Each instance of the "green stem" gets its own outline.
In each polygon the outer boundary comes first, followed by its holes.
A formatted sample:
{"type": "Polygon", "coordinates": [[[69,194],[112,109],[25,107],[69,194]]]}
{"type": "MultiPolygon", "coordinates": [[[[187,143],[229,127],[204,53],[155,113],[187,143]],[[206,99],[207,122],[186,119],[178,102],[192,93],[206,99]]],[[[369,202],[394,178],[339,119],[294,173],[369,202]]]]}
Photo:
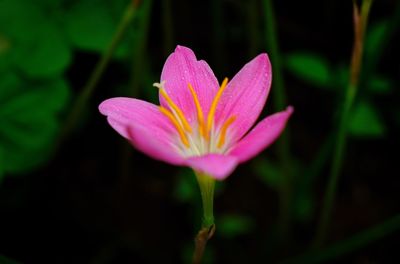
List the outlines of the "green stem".
{"type": "Polygon", "coordinates": [[[198,182],[201,194],[203,208],[203,212],[202,227],[204,228],[208,228],[214,225],[213,205],[214,193],[215,180],[211,177],[205,174],[197,172],[195,172],[196,177],[198,182]]]}
{"type": "Polygon", "coordinates": [[[342,241],[339,242],[321,251],[320,250],[306,254],[302,256],[298,257],[282,262],[282,264],[309,263],[307,264],[318,263],[324,263],[328,261],[344,255],[350,252],[352,252],[385,237],[386,236],[391,234],[400,228],[400,215],[397,215],[386,221],[385,222],[371,228],[342,241]]]}
{"type": "Polygon", "coordinates": [[[214,194],[215,180],[211,177],[205,174],[199,172],[195,172],[196,177],[198,182],[201,194],[203,208],[203,212],[202,227],[198,233],[195,238],[195,248],[193,256],[193,264],[200,264],[203,257],[207,242],[213,235],[215,231],[214,217],[213,212],[213,206],[214,194]]]}
{"type": "Polygon", "coordinates": [[[325,241],[332,214],[332,210],[335,198],[338,181],[343,162],[346,141],[347,127],[349,120],[349,116],[352,105],[358,88],[359,76],[361,68],[364,34],[366,27],[368,15],[372,0],[364,0],[362,6],[360,14],[356,5],[354,3],[354,28],[355,34],[350,71],[350,81],[347,87],[345,95],[344,103],[342,107],[337,136],[336,143],[333,155],[329,179],[323,203],[320,219],[317,227],[317,231],[313,246],[315,248],[320,248],[325,241]]]}
{"type": "Polygon", "coordinates": [[[76,126],[81,117],[81,114],[99,81],[107,66],[114,52],[125,33],[136,12],[137,7],[139,1],[133,1],[127,6],[115,33],[111,41],[106,50],[103,54],[100,60],[96,65],[95,68],[86,84],[83,88],[81,93],[78,96],[73,106],[71,111],[66,119],[65,125],[63,129],[61,134],[60,141],[63,141],[76,126]]]}
{"type": "MultiPolygon", "coordinates": [[[[276,23],[272,0],[265,0],[263,1],[265,13],[265,26],[267,42],[269,49],[269,53],[273,69],[273,97],[275,109],[276,111],[280,111],[286,107],[286,97],[283,76],[281,59],[280,54],[276,23]]],[[[290,208],[292,187],[291,186],[291,174],[292,176],[291,167],[292,169],[290,154],[290,144],[289,140],[288,129],[283,133],[277,143],[279,161],[282,167],[282,183],[280,193],[280,213],[279,220],[281,232],[283,238],[288,235],[290,227],[290,208]]]]}

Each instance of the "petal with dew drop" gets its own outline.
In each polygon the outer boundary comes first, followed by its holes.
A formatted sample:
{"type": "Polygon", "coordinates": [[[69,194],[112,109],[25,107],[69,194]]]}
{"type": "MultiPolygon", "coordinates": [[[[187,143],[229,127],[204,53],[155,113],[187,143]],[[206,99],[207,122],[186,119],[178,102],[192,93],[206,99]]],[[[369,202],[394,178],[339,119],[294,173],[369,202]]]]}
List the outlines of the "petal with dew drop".
{"type": "MultiPolygon", "coordinates": [[[[213,72],[206,62],[202,60],[198,61],[195,55],[191,49],[181,46],[177,46],[174,53],[171,54],[167,59],[164,65],[161,76],[161,82],[164,82],[164,87],[167,93],[172,100],[182,111],[190,123],[196,119],[197,111],[193,97],[188,86],[189,82],[191,84],[197,96],[205,116],[206,116],[208,112],[213,99],[219,88],[218,82],[213,72]]],[[[160,104],[165,107],[169,108],[168,104],[164,98],[160,95],[160,104]]]]}
{"type": "Polygon", "coordinates": [[[227,121],[226,120],[232,116],[236,117],[235,121],[232,125],[232,141],[235,141],[242,137],[253,125],[257,119],[263,108],[270,90],[272,74],[271,69],[271,65],[268,57],[265,53],[259,55],[244,66],[232,79],[228,84],[218,104],[216,111],[216,122],[220,125],[227,121]]]}
{"type": "Polygon", "coordinates": [[[178,165],[182,164],[183,160],[178,151],[176,141],[177,139],[172,136],[177,134],[172,125],[160,111],[158,106],[152,104],[144,101],[130,98],[122,98],[112,98],[105,101],[100,104],[99,109],[102,114],[106,116],[109,123],[116,131],[131,142],[137,149],[154,158],[160,160],[173,164],[178,165]]]}
{"type": "Polygon", "coordinates": [[[260,122],[242,139],[229,151],[228,150],[229,155],[235,156],[239,162],[244,162],[252,158],[258,154],[264,149],[273,143],[279,136],[283,131],[287,122],[293,111],[293,107],[288,107],[285,111],[279,112],[269,116],[264,119],[260,122]]]}

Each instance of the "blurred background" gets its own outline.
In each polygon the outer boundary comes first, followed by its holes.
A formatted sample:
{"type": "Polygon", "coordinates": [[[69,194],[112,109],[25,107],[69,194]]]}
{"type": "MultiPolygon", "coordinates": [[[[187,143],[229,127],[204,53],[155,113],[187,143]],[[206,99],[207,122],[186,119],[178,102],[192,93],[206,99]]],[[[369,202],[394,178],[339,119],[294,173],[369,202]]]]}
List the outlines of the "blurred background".
{"type": "Polygon", "coordinates": [[[110,97],[127,96],[158,103],[157,92],[151,83],[158,82],[164,61],[178,44],[193,48],[198,58],[207,60],[220,82],[225,77],[231,78],[247,62],[261,52],[268,52],[274,67],[272,89],[262,117],[291,105],[295,108],[285,136],[258,157],[240,166],[226,181],[218,183],[215,204],[217,232],[208,245],[204,263],[395,263],[400,260],[398,249],[400,244],[399,193],[400,103],[400,53],[399,48],[400,2],[396,0],[373,1],[365,39],[364,57],[358,91],[349,115],[346,146],[332,214],[324,245],[317,250],[312,250],[329,175],[343,100],[349,81],[349,66],[353,43],[353,16],[352,1],[228,0],[200,1],[168,0],[145,0],[133,2],[126,0],[0,0],[0,263],[190,263],[194,237],[201,224],[200,194],[194,176],[189,169],[174,167],[151,159],[135,150],[108,125],[97,109],[100,102],[110,97]]]}

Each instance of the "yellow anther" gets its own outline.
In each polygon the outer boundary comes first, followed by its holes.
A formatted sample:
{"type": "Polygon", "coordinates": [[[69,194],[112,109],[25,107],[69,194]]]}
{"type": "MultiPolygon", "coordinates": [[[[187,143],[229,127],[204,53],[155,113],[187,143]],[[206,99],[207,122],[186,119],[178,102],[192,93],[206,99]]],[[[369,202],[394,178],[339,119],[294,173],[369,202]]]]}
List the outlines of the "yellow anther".
{"type": "Polygon", "coordinates": [[[231,116],[225,121],[221,129],[219,140],[217,146],[219,148],[220,148],[224,145],[226,137],[227,130],[230,125],[236,120],[236,118],[235,116],[231,116]]]}
{"type": "Polygon", "coordinates": [[[179,119],[183,125],[184,129],[190,133],[192,132],[191,126],[189,124],[180,108],[176,105],[168,95],[165,90],[161,87],[159,90],[161,94],[167,102],[170,107],[174,110],[177,115],[178,115],[179,119]]]}
{"type": "Polygon", "coordinates": [[[179,136],[180,136],[181,140],[186,147],[190,147],[189,142],[185,133],[183,129],[180,125],[179,123],[172,113],[167,109],[161,106],[159,108],[162,113],[170,120],[175,127],[178,132],[179,136]]]}
{"type": "Polygon", "coordinates": [[[225,78],[222,83],[216,95],[213,100],[210,110],[208,114],[207,123],[207,127],[206,131],[207,135],[208,135],[211,129],[215,113],[217,105],[223,92],[225,89],[228,82],[228,78],[225,78]]]}
{"type": "Polygon", "coordinates": [[[207,135],[205,130],[206,130],[204,122],[204,117],[201,106],[199,102],[198,97],[194,89],[190,83],[188,83],[188,86],[192,95],[197,111],[199,126],[199,130],[200,134],[204,137],[207,135]]]}

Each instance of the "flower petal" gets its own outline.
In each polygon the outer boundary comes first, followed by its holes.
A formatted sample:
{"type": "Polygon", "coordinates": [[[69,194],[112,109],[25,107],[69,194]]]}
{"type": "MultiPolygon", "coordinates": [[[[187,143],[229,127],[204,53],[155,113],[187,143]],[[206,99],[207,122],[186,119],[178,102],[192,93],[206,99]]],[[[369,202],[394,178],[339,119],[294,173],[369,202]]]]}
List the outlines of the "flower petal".
{"type": "Polygon", "coordinates": [[[234,142],[243,136],[252,126],[257,119],[265,104],[270,89],[272,74],[270,61],[266,53],[259,55],[243,67],[232,79],[228,84],[221,98],[216,111],[216,122],[220,125],[224,123],[229,117],[233,116],[237,117],[235,121],[232,125],[232,141],[234,142]]]}
{"type": "Polygon", "coordinates": [[[143,126],[131,126],[128,130],[130,141],[135,148],[149,156],[157,160],[163,161],[175,165],[184,165],[184,158],[179,154],[176,146],[163,136],[156,134],[154,130],[148,128],[143,126]]]}
{"type": "MultiPolygon", "coordinates": [[[[179,106],[189,121],[190,122],[195,119],[197,111],[194,102],[193,98],[188,87],[188,82],[192,85],[197,95],[204,114],[206,117],[213,99],[219,88],[218,82],[213,72],[205,61],[198,61],[195,55],[191,49],[181,46],[177,46],[174,53],[171,54],[167,59],[163,68],[161,76],[161,82],[165,81],[164,87],[167,93],[177,106],[179,106]]],[[[160,94],[160,104],[168,109],[168,105],[160,94]]]]}
{"type": "Polygon", "coordinates": [[[193,169],[209,175],[214,178],[218,180],[223,180],[231,174],[238,164],[238,161],[236,157],[228,155],[214,154],[209,154],[202,156],[197,156],[186,159],[186,165],[192,167],[193,169]]]}
{"type": "Polygon", "coordinates": [[[124,98],[112,98],[105,101],[100,104],[99,109],[102,114],[107,116],[108,123],[121,135],[131,141],[134,146],[141,151],[154,158],[160,160],[173,164],[180,165],[183,160],[178,153],[177,147],[175,146],[172,135],[174,135],[174,129],[165,116],[161,113],[156,105],[140,100],[129,98],[124,98]]]}
{"type": "Polygon", "coordinates": [[[254,129],[253,129],[231,149],[228,153],[238,158],[239,162],[244,162],[252,158],[258,154],[276,140],[282,132],[287,122],[293,111],[293,107],[288,107],[285,111],[279,112],[267,117],[257,124],[254,129]]]}

